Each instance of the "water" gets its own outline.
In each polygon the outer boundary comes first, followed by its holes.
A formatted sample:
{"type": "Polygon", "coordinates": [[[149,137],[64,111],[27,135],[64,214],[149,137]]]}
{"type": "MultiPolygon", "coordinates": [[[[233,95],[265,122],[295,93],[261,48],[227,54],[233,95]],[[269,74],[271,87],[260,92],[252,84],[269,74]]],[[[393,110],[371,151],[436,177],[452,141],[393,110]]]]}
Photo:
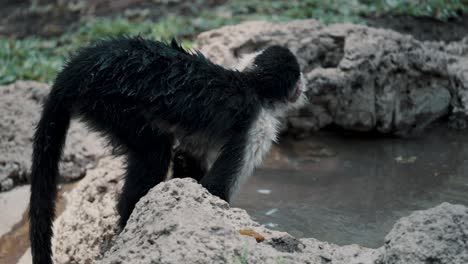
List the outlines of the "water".
{"type": "Polygon", "coordinates": [[[29,200],[29,186],[20,186],[8,192],[1,193],[0,198],[0,212],[2,212],[2,217],[0,217],[0,237],[7,233],[11,228],[13,226],[21,220],[23,214],[26,210],[28,206],[29,200]]]}
{"type": "Polygon", "coordinates": [[[277,230],[285,231],[297,237],[312,237],[342,245],[356,243],[364,246],[377,248],[383,245],[385,236],[391,229],[397,219],[409,215],[411,211],[430,208],[444,202],[468,205],[468,135],[462,132],[450,131],[438,128],[412,139],[391,138],[376,138],[336,135],[324,133],[299,141],[285,139],[269,158],[264,168],[258,170],[242,188],[233,205],[247,210],[256,220],[277,230]]]}
{"type": "MultiPolygon", "coordinates": [[[[2,221],[0,221],[0,263],[3,264],[22,264],[31,263],[31,258],[29,247],[29,227],[27,209],[29,198],[29,192],[30,186],[26,185],[26,186],[17,187],[8,192],[0,193],[0,212],[2,221]]],[[[69,191],[75,187],[76,183],[60,184],[58,190],[56,213],[57,216],[61,214],[65,208],[66,201],[65,200],[63,194],[69,191]]]]}

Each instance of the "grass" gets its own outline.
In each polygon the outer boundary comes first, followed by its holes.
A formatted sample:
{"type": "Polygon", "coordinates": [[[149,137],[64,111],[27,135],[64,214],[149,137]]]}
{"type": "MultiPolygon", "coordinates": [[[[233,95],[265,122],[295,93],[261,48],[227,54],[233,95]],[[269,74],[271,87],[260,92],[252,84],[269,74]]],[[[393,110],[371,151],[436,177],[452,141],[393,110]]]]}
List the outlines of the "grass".
{"type": "Polygon", "coordinates": [[[234,0],[232,6],[233,12],[240,14],[255,15],[275,20],[314,18],[320,20],[326,23],[337,22],[362,22],[362,16],[390,14],[388,15],[426,16],[433,17],[441,20],[445,20],[458,17],[460,14],[468,12],[468,0],[331,0],[327,1],[319,0],[290,0],[286,1],[282,0],[257,1],[243,0],[234,0]]]}
{"type": "Polygon", "coordinates": [[[0,37],[0,84],[7,84],[22,79],[34,80],[51,83],[57,72],[63,65],[66,57],[78,48],[98,39],[110,36],[127,35],[139,35],[150,38],[167,40],[176,37],[184,47],[194,47],[193,38],[200,32],[230,24],[235,24],[245,20],[262,19],[277,21],[284,21],[295,19],[315,18],[325,23],[344,22],[363,23],[363,16],[387,14],[394,14],[420,16],[430,16],[443,20],[453,17],[457,17],[460,13],[468,12],[468,0],[355,0],[331,0],[327,1],[317,0],[272,0],[262,1],[240,0],[233,0],[224,5],[210,10],[199,10],[196,17],[168,15],[156,22],[150,21],[131,21],[122,17],[112,18],[84,18],[76,31],[67,33],[58,38],[44,39],[32,37],[20,40],[0,37]]]}
{"type": "Polygon", "coordinates": [[[370,5],[370,13],[374,12],[378,15],[384,14],[403,15],[432,17],[444,21],[453,18],[457,18],[462,14],[468,12],[468,0],[381,0],[377,1],[373,0],[361,1],[370,5]]]}
{"type": "Polygon", "coordinates": [[[167,17],[158,23],[150,22],[152,21],[134,22],[122,18],[110,19],[101,19],[91,18],[82,23],[77,31],[65,34],[58,38],[49,39],[33,38],[28,38],[20,40],[10,39],[4,37],[0,37],[0,84],[7,84],[22,79],[39,81],[48,83],[52,82],[58,70],[60,70],[64,64],[67,57],[79,48],[93,41],[106,37],[122,35],[140,35],[144,37],[156,39],[169,40],[173,37],[182,37],[181,41],[182,45],[186,48],[192,48],[193,42],[189,39],[183,37],[187,32],[190,28],[184,27],[177,17],[167,17]]]}
{"type": "Polygon", "coordinates": [[[21,41],[3,38],[0,38],[0,84],[7,84],[15,81],[19,79],[36,80],[46,82],[52,80],[56,74],[57,70],[62,67],[64,60],[64,54],[60,53],[59,49],[57,50],[57,40],[45,40],[35,39],[21,40],[21,41]]]}
{"type": "Polygon", "coordinates": [[[232,6],[233,13],[237,15],[246,16],[256,16],[258,17],[276,21],[281,21],[293,19],[299,19],[314,18],[320,20],[325,23],[342,22],[361,22],[362,20],[359,14],[366,11],[366,5],[362,5],[359,0],[331,0],[327,1],[317,0],[290,0],[286,1],[280,0],[258,1],[242,0],[235,0],[232,6]]]}

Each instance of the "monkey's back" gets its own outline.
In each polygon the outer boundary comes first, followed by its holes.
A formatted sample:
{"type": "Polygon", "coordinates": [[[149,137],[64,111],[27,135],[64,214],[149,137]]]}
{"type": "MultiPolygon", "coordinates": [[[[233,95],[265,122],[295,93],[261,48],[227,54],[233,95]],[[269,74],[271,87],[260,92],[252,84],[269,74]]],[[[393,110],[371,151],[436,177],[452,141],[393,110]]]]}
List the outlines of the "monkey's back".
{"type": "Polygon", "coordinates": [[[232,126],[242,121],[247,122],[254,113],[255,96],[240,72],[229,70],[212,63],[199,53],[189,53],[184,50],[174,41],[170,44],[137,38],[121,38],[102,41],[81,50],[72,58],[57,78],[57,83],[65,84],[56,87],[77,106],[78,113],[95,120],[98,111],[106,115],[103,120],[110,118],[116,119],[124,115],[119,122],[125,122],[129,117],[141,114],[153,124],[155,120],[164,122],[170,125],[176,124],[189,134],[207,130],[221,133],[232,130],[232,126]]]}

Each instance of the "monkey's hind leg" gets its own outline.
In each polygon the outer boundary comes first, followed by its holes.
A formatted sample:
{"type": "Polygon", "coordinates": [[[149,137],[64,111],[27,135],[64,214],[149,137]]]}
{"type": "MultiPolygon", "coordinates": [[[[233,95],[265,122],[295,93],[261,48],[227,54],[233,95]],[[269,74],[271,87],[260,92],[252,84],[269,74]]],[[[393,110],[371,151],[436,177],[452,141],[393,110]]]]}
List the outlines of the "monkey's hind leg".
{"type": "Polygon", "coordinates": [[[173,178],[184,178],[189,177],[194,179],[199,182],[205,175],[208,169],[207,170],[206,157],[198,157],[190,153],[179,148],[175,150],[173,161],[173,178]]]}
{"type": "Polygon", "coordinates": [[[134,208],[136,203],[153,187],[164,180],[169,168],[171,158],[172,142],[172,138],[167,135],[157,135],[149,128],[139,132],[137,146],[130,146],[127,156],[127,163],[124,187],[117,206],[118,212],[120,216],[120,228],[124,227],[134,208]]]}

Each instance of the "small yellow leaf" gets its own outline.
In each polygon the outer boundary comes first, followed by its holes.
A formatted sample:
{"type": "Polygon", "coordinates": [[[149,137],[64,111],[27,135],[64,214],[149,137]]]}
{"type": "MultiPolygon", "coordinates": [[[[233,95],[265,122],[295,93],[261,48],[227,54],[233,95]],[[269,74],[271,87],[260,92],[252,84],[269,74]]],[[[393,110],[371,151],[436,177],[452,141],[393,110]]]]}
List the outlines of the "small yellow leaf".
{"type": "Polygon", "coordinates": [[[261,242],[265,240],[265,237],[255,231],[251,229],[241,229],[239,232],[241,235],[250,236],[255,238],[257,242],[261,242]]]}

